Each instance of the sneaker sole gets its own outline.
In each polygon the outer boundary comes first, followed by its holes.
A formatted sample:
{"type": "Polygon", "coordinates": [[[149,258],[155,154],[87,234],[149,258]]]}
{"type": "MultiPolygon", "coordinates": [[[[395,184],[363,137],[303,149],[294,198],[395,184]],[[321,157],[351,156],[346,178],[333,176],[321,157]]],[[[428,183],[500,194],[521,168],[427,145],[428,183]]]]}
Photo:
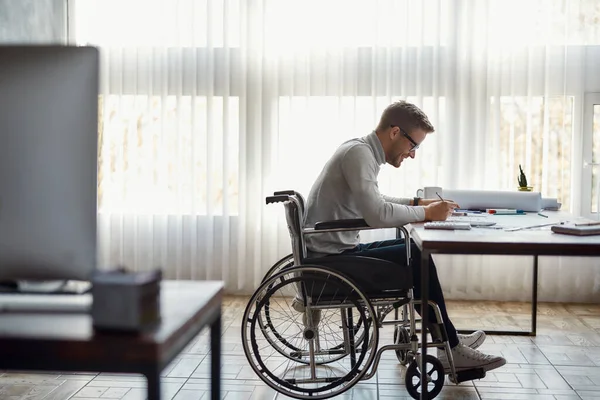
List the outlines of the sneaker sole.
{"type": "MultiPolygon", "coordinates": [[[[486,372],[500,367],[506,364],[506,360],[504,358],[500,358],[489,363],[475,367],[465,367],[461,368],[459,367],[455,367],[456,372],[459,372],[476,368],[483,368],[486,372]]],[[[446,374],[450,374],[451,372],[449,364],[445,359],[438,358],[444,367],[444,369],[446,374]]]]}

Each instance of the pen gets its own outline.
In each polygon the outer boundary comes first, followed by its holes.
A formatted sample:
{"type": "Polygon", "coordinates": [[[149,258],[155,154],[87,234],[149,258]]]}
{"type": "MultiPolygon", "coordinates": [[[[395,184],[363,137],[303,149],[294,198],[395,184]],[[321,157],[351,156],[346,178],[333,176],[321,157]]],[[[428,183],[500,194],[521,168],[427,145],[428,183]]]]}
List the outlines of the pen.
{"type": "Polygon", "coordinates": [[[544,214],[543,214],[540,212],[539,212],[536,214],[545,218],[548,218],[548,216],[544,214]]]}
{"type": "Polygon", "coordinates": [[[547,223],[543,224],[535,225],[523,227],[509,228],[505,229],[505,231],[510,232],[511,232],[530,229],[543,227],[555,225],[562,225],[566,223],[562,221],[560,222],[547,223]]]}
{"type": "Polygon", "coordinates": [[[504,210],[497,210],[491,209],[488,211],[490,214],[501,215],[519,215],[524,214],[524,211],[522,210],[512,210],[508,209],[504,210]]]}
{"type": "Polygon", "coordinates": [[[439,194],[437,191],[436,194],[441,200],[441,201],[445,201],[439,194]]]}

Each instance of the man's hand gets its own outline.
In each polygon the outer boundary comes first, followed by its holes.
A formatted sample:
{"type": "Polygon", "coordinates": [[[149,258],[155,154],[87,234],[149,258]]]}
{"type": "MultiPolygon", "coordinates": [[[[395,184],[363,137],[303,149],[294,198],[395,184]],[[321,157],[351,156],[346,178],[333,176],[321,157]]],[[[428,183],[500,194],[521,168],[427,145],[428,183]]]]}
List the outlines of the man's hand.
{"type": "MultiPolygon", "coordinates": [[[[419,205],[421,206],[425,206],[441,201],[438,199],[420,199],[419,201],[419,205]]],[[[449,203],[453,203],[455,208],[461,208],[452,200],[450,200],[446,199],[445,201],[449,203]]]]}
{"type": "Polygon", "coordinates": [[[424,207],[425,211],[425,221],[442,221],[446,220],[448,216],[450,216],[455,208],[459,208],[458,204],[450,200],[446,201],[440,201],[430,200],[430,203],[424,207]]]}

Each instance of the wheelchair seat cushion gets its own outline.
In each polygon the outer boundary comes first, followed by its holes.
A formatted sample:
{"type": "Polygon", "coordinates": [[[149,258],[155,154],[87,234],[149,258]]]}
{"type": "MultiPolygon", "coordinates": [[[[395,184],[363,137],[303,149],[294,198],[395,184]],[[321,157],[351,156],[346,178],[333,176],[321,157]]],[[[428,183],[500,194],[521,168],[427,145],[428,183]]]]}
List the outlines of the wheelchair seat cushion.
{"type": "Polygon", "coordinates": [[[327,267],[341,273],[356,283],[365,293],[369,297],[374,298],[400,294],[413,287],[413,282],[412,271],[410,267],[404,266],[385,260],[362,256],[338,255],[315,258],[308,258],[303,260],[303,265],[314,265],[327,267]]]}

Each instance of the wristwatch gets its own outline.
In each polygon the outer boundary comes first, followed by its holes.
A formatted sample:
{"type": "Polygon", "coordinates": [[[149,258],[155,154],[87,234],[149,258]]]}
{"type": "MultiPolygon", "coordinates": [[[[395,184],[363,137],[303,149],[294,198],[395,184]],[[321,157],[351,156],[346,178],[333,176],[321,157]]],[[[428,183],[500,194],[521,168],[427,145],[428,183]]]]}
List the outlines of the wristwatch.
{"type": "Polygon", "coordinates": [[[420,198],[418,197],[414,197],[413,201],[413,205],[416,206],[418,205],[420,198]]]}

